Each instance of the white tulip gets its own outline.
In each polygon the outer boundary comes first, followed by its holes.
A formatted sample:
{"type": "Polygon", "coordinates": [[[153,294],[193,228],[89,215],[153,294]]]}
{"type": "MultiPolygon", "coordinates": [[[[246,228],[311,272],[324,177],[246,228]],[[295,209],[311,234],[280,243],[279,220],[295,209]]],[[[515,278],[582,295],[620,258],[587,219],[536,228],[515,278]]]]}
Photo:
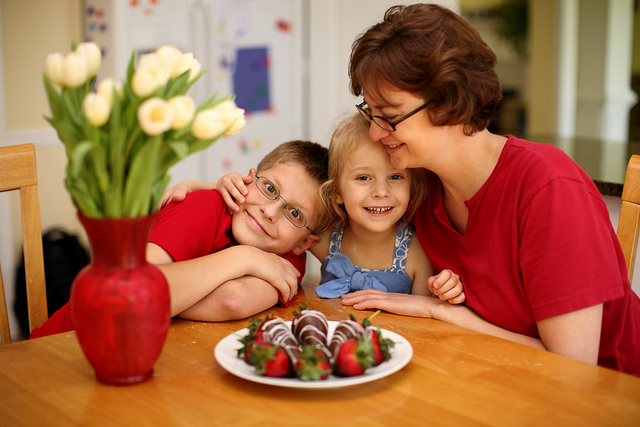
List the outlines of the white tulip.
{"type": "Polygon", "coordinates": [[[189,81],[193,80],[197,76],[201,69],[201,66],[198,60],[194,58],[192,53],[183,53],[180,57],[175,63],[174,68],[172,72],[172,77],[174,78],[182,74],[188,70],[190,70],[189,77],[189,81]]]}
{"type": "Polygon", "coordinates": [[[172,73],[174,73],[175,66],[177,62],[181,58],[182,53],[179,49],[174,46],[169,45],[165,45],[158,48],[155,53],[157,57],[170,72],[170,77],[173,78],[178,77],[172,73]]]}
{"type": "Polygon", "coordinates": [[[132,76],[131,84],[134,94],[141,98],[147,97],[159,88],[165,85],[169,80],[170,75],[169,75],[168,70],[162,67],[145,66],[137,69],[132,76]]]}
{"type": "Polygon", "coordinates": [[[47,55],[46,60],[46,73],[52,83],[59,86],[63,86],[63,70],[64,58],[62,54],[58,53],[55,53],[47,55]]]}
{"type": "Polygon", "coordinates": [[[87,70],[87,63],[85,57],[80,54],[75,52],[71,52],[65,56],[63,64],[63,70],[62,75],[63,85],[71,88],[75,88],[85,83],[88,77],[87,70]]]}
{"type": "Polygon", "coordinates": [[[168,102],[174,112],[174,116],[171,128],[174,130],[178,130],[185,127],[193,120],[195,113],[195,109],[196,109],[194,101],[191,97],[184,95],[180,95],[171,98],[168,102]]]}
{"type": "Polygon", "coordinates": [[[138,122],[144,133],[150,136],[154,136],[159,135],[170,129],[173,121],[174,113],[168,102],[158,97],[154,97],[143,102],[138,109],[137,116],[138,122]]]}
{"type": "Polygon", "coordinates": [[[213,109],[207,109],[201,111],[196,114],[192,125],[192,134],[199,139],[212,139],[221,135],[227,127],[223,118],[217,110],[213,109]]]}
{"type": "Polygon", "coordinates": [[[118,81],[112,78],[103,79],[98,85],[96,92],[102,96],[108,101],[110,108],[112,107],[113,103],[113,96],[114,90],[119,98],[122,99],[124,95],[122,84],[118,81]]]}
{"type": "Polygon", "coordinates": [[[96,76],[99,70],[101,63],[101,58],[102,56],[101,51],[97,44],[92,42],[85,42],[77,46],[75,52],[81,55],[85,58],[87,65],[87,76],[92,77],[96,76]]]}
{"type": "Polygon", "coordinates": [[[224,121],[227,128],[224,136],[229,136],[236,133],[245,126],[246,122],[243,109],[238,108],[232,100],[228,99],[218,104],[213,108],[220,114],[224,121]]]}
{"type": "Polygon", "coordinates": [[[107,99],[99,93],[89,92],[83,100],[82,105],[83,113],[91,124],[96,127],[101,127],[108,121],[111,111],[111,105],[107,99]]]}

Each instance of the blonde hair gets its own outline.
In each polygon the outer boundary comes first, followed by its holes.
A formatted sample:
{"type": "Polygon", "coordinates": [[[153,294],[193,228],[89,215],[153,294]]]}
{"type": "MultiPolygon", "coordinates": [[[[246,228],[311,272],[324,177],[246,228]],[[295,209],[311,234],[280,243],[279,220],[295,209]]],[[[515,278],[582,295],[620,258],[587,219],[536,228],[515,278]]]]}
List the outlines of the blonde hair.
{"type": "MultiPolygon", "coordinates": [[[[339,180],[345,167],[346,160],[364,143],[376,144],[380,143],[370,139],[369,134],[370,122],[359,113],[355,113],[342,121],[337,127],[331,138],[329,150],[328,180],[320,187],[320,194],[326,215],[325,221],[329,227],[334,228],[348,222],[348,215],[343,205],[337,203],[337,197],[339,193],[339,180]]],[[[408,170],[411,181],[410,191],[411,197],[406,211],[399,223],[402,227],[407,225],[426,196],[427,188],[427,171],[422,168],[408,170]]]]}

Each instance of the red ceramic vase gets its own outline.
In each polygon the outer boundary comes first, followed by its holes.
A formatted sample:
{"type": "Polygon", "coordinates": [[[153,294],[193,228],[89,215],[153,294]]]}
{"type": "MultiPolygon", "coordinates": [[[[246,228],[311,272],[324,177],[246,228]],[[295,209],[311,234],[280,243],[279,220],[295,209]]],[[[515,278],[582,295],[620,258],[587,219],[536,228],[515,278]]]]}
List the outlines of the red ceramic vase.
{"type": "Polygon", "coordinates": [[[92,250],[92,261],[75,278],[71,292],[70,305],[77,336],[83,352],[94,369],[98,380],[103,383],[115,385],[135,384],[149,379],[153,374],[153,367],[162,350],[170,323],[170,296],[167,281],[159,269],[146,261],[145,253],[148,234],[156,215],[135,218],[113,219],[98,219],[88,218],[79,213],[78,217],[86,230],[92,250]]]}

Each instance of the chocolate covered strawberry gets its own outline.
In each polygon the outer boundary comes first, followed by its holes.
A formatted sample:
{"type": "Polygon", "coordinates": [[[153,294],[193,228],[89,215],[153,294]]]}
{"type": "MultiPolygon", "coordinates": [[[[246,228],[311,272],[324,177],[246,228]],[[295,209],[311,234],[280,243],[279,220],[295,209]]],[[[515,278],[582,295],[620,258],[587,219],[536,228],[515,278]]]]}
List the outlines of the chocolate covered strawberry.
{"type": "Polygon", "coordinates": [[[285,347],[293,346],[298,347],[298,342],[291,329],[281,318],[273,318],[264,322],[261,327],[265,341],[267,342],[285,347]]]}
{"type": "Polygon", "coordinates": [[[301,347],[301,351],[298,355],[297,360],[294,364],[296,376],[301,380],[306,381],[313,381],[326,379],[332,371],[329,359],[324,349],[316,345],[306,344],[301,347]]]}
{"type": "Polygon", "coordinates": [[[328,322],[325,315],[320,311],[308,309],[306,305],[300,305],[301,312],[294,312],[294,318],[292,322],[292,331],[298,341],[301,345],[308,344],[319,345],[327,349],[328,341],[328,322]]]}
{"type": "Polygon", "coordinates": [[[355,320],[352,315],[352,318],[348,320],[344,320],[338,323],[330,341],[328,349],[332,356],[331,360],[333,365],[339,348],[344,342],[358,338],[364,334],[365,328],[362,324],[355,320]]]}
{"type": "Polygon", "coordinates": [[[391,339],[386,339],[382,337],[380,328],[376,327],[370,326],[366,328],[366,336],[371,339],[373,349],[374,365],[375,367],[384,361],[388,361],[391,357],[390,350],[394,347],[395,343],[391,339]]]}
{"type": "Polygon", "coordinates": [[[256,374],[272,377],[282,377],[289,376],[292,371],[292,366],[290,358],[288,354],[283,347],[267,343],[254,343],[249,350],[249,361],[254,367],[256,374]]]}
{"type": "Polygon", "coordinates": [[[335,371],[340,374],[347,376],[353,376],[362,375],[368,368],[372,367],[374,363],[373,348],[371,339],[364,335],[359,338],[347,341],[340,345],[338,352],[335,358],[335,371]]]}

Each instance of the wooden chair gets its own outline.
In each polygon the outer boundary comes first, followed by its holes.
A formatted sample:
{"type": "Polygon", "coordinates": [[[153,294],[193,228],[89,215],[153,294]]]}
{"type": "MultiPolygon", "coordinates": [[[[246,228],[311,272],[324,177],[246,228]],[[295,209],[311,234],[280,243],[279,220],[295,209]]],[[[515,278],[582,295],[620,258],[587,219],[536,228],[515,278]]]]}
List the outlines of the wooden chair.
{"type": "Polygon", "coordinates": [[[638,239],[640,228],[640,155],[632,155],[628,165],[624,182],[622,197],[622,202],[617,231],[617,235],[623,251],[628,271],[628,277],[630,282],[632,281],[638,243],[638,239]]]}
{"type": "MultiPolygon", "coordinates": [[[[41,326],[48,317],[45,278],[41,226],[37,181],[35,150],[33,144],[5,147],[0,147],[0,192],[15,190],[20,190],[26,280],[28,307],[29,329],[41,326]]],[[[11,338],[4,287],[0,269],[0,334],[1,344],[11,344],[11,338]]]]}

